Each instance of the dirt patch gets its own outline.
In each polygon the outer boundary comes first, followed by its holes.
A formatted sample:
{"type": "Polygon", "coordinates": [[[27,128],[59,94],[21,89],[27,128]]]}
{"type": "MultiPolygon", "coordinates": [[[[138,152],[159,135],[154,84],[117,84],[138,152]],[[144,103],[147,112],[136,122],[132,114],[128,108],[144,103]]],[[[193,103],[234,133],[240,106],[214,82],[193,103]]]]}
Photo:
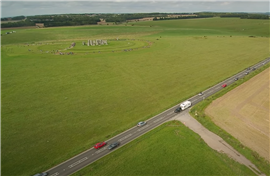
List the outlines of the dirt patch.
{"type": "Polygon", "coordinates": [[[261,156],[269,161],[269,153],[270,149],[269,142],[270,138],[269,133],[269,88],[270,78],[269,74],[270,69],[269,68],[264,71],[243,84],[214,101],[207,107],[205,111],[207,115],[211,117],[214,122],[215,123],[240,141],[241,143],[255,151],[261,156]]]}

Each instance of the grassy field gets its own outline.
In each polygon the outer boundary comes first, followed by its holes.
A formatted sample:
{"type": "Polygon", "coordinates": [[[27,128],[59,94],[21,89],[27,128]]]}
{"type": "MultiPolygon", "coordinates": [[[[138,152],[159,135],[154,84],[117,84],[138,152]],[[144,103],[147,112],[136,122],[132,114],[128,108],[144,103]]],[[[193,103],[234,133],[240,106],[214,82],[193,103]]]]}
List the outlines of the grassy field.
{"type": "Polygon", "coordinates": [[[269,37],[262,37],[270,31],[268,25],[255,25],[269,22],[265,20],[215,19],[201,19],[194,24],[194,20],[175,20],[158,22],[137,23],[133,26],[95,26],[67,27],[36,29],[24,29],[16,30],[16,33],[2,36],[1,54],[2,74],[2,175],[28,175],[45,170],[91,147],[97,142],[107,139],[135,125],[138,121],[146,119],[176,104],[218,82],[263,59],[269,55],[269,37]],[[130,39],[130,41],[115,41],[108,45],[108,50],[101,46],[103,52],[97,54],[95,46],[80,52],[76,48],[81,49],[81,42],[90,39],[105,39],[112,40],[116,38],[123,39],[130,39]],[[67,48],[74,41],[78,42],[74,50],[74,55],[57,55],[50,52],[43,52],[67,48]],[[238,29],[248,27],[252,29],[249,34],[245,31],[231,31],[232,28],[238,29]],[[128,49],[131,41],[134,50],[128,52],[120,51],[124,48],[128,49]],[[112,54],[111,50],[120,50],[112,54]],[[149,25],[153,23],[154,27],[149,27],[149,25]],[[258,37],[248,37],[253,35],[258,37]],[[54,45],[58,43],[62,45],[54,45]]]}
{"type": "Polygon", "coordinates": [[[262,157],[269,161],[269,104],[269,83],[270,79],[269,74],[270,69],[268,67],[265,71],[254,77],[247,82],[236,88],[225,95],[219,98],[214,101],[207,107],[205,111],[208,116],[213,120],[213,122],[222,128],[240,141],[244,145],[250,148],[258,153],[262,157]]]}
{"type": "Polygon", "coordinates": [[[166,123],[159,127],[124,146],[120,149],[90,165],[76,173],[72,176],[82,176],[87,175],[91,176],[112,175],[141,175],[145,176],[156,175],[229,175],[231,176],[236,175],[255,175],[251,170],[231,159],[227,156],[212,149],[201,139],[201,137],[193,132],[187,127],[180,122],[176,121],[172,121],[166,123]]]}

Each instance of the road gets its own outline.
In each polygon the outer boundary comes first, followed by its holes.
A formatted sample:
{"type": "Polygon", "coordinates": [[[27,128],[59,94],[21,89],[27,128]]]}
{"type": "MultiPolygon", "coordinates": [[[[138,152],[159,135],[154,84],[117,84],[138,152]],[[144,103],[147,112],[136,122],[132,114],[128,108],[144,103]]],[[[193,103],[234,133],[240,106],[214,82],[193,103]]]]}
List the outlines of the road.
{"type": "MultiPolygon", "coordinates": [[[[113,151],[107,149],[107,146],[99,149],[92,148],[58,165],[44,172],[48,172],[50,176],[65,176],[70,175],[92,163],[101,158],[105,156],[113,151]]],[[[134,127],[106,141],[108,145],[116,141],[120,141],[120,146],[114,149],[115,150],[135,139],[153,129],[167,121],[171,119],[176,115],[173,111],[180,105],[177,105],[157,115],[146,121],[148,123],[142,127],[134,127]]],[[[204,91],[203,90],[203,95],[196,95],[187,100],[192,101],[192,105],[194,105],[206,98],[219,91],[224,88],[221,86],[224,84],[230,85],[236,81],[235,78],[241,79],[246,76],[247,69],[246,69],[227,79],[204,91]]],[[[257,69],[267,63],[270,62],[270,58],[266,58],[266,59],[250,67],[249,72],[254,71],[253,68],[257,69]]]]}

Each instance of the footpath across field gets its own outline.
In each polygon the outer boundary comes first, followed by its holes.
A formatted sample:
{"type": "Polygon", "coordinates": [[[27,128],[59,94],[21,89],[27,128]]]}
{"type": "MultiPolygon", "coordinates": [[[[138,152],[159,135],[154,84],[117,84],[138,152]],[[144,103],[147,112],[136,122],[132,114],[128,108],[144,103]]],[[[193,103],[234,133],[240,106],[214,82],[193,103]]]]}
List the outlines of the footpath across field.
{"type": "Polygon", "coordinates": [[[270,68],[255,76],[247,82],[238,87],[212,102],[205,110],[206,114],[211,117],[214,122],[215,123],[240,141],[244,145],[250,148],[269,161],[269,104],[269,84],[270,78],[269,74],[270,68]]]}

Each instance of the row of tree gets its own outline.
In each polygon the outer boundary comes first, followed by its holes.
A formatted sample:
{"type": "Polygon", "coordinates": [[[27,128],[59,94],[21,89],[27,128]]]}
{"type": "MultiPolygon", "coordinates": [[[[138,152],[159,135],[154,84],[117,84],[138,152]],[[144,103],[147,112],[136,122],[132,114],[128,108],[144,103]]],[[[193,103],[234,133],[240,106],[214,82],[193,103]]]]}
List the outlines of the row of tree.
{"type": "Polygon", "coordinates": [[[38,16],[28,16],[26,20],[17,22],[13,22],[5,23],[1,24],[1,27],[4,28],[12,27],[27,26],[34,26],[36,22],[37,23],[44,23],[44,27],[65,26],[85,25],[96,24],[100,21],[100,18],[95,16],[81,15],[40,15],[38,16]]]}
{"type": "MultiPolygon", "coordinates": [[[[162,20],[181,19],[198,18],[221,17],[238,17],[244,19],[269,19],[269,16],[266,14],[259,14],[237,13],[224,13],[204,12],[199,13],[193,13],[194,16],[182,16],[171,18],[166,17],[169,15],[191,15],[188,13],[145,13],[123,14],[74,14],[52,15],[42,15],[30,16],[24,17],[26,16],[21,16],[13,17],[12,20],[20,20],[25,19],[22,21],[16,22],[2,23],[1,26],[3,28],[12,27],[29,26],[33,26],[37,23],[44,23],[44,27],[63,26],[88,25],[93,24],[97,24],[97,22],[100,22],[100,19],[104,19],[108,22],[114,22],[115,24],[125,22],[128,20],[134,20],[143,18],[148,17],[154,17],[154,20],[162,20]]],[[[10,18],[1,18],[1,21],[6,21],[10,18]]]]}
{"type": "Polygon", "coordinates": [[[1,18],[1,21],[5,21],[14,20],[22,20],[26,18],[25,16],[14,16],[16,17],[5,18],[1,18]]]}
{"type": "Polygon", "coordinates": [[[220,17],[227,17],[225,18],[230,17],[238,17],[242,19],[269,19],[269,15],[265,14],[256,14],[240,13],[227,13],[225,14],[221,14],[220,17]]]}
{"type": "Polygon", "coordinates": [[[156,17],[152,20],[156,21],[157,20],[169,20],[180,19],[184,19],[199,18],[206,18],[215,17],[212,15],[199,15],[195,16],[185,16],[171,17],[160,17],[158,18],[156,17]]]}
{"type": "Polygon", "coordinates": [[[1,24],[1,28],[7,28],[18,27],[31,26],[35,26],[35,22],[30,22],[32,21],[24,20],[26,21],[11,22],[7,23],[3,23],[1,24]]]}

